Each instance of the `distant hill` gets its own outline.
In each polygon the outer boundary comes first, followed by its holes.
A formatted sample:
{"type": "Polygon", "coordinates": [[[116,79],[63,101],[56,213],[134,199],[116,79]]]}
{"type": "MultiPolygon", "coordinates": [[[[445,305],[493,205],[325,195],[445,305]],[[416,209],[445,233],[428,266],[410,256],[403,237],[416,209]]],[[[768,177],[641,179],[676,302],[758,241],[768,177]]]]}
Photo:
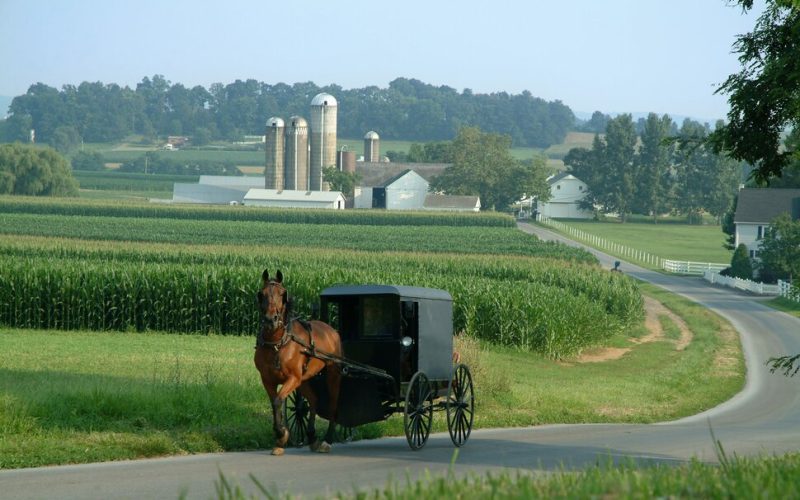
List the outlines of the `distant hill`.
{"type": "Polygon", "coordinates": [[[8,113],[8,109],[14,97],[4,96],[0,96],[0,119],[5,118],[8,113]]]}
{"type": "MultiPolygon", "coordinates": [[[[687,118],[702,124],[708,123],[713,128],[718,119],[725,119],[725,117],[721,117],[712,119],[693,116],[681,115],[670,113],[666,113],[671,117],[673,122],[679,125],[687,118]]],[[[647,118],[649,112],[608,112],[602,111],[603,113],[612,117],[612,118],[625,113],[631,114],[634,122],[641,118],[647,118]]],[[[586,122],[592,117],[593,112],[578,111],[574,111],[576,118],[579,122],[586,122]]]]}

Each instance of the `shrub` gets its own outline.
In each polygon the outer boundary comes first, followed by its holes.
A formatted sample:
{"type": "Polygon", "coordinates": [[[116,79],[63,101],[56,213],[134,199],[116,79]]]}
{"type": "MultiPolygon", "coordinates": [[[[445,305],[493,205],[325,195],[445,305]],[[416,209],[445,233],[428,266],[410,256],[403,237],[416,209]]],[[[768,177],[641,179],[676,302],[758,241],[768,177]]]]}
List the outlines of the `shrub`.
{"type": "Polygon", "coordinates": [[[753,270],[751,261],[749,257],[747,248],[744,244],[740,244],[735,251],[732,258],[730,270],[730,276],[750,280],[753,278],[753,270]]]}

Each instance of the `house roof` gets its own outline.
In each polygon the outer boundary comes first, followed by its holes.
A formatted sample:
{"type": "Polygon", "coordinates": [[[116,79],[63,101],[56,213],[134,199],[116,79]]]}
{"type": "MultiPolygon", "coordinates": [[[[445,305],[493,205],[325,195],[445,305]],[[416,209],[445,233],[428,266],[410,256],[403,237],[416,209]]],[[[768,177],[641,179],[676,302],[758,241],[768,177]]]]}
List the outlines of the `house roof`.
{"type": "Polygon", "coordinates": [[[478,196],[467,196],[447,195],[427,194],[423,206],[426,208],[454,208],[473,209],[480,206],[480,200],[478,196]]]}
{"type": "Polygon", "coordinates": [[[356,162],[356,171],[361,177],[360,185],[366,187],[377,187],[384,186],[386,181],[409,169],[412,170],[429,182],[442,173],[451,164],[409,163],[367,162],[356,162]]]}
{"type": "Polygon", "coordinates": [[[406,169],[385,180],[381,183],[372,187],[385,187],[389,186],[398,180],[410,173],[414,173],[415,175],[420,176],[414,172],[410,169],[406,169]]]}
{"type": "Polygon", "coordinates": [[[280,201],[303,202],[334,202],[341,197],[344,198],[343,194],[338,191],[308,191],[286,190],[279,191],[272,189],[250,189],[244,197],[244,201],[261,200],[280,201]]]}
{"type": "Polygon", "coordinates": [[[737,206],[734,218],[734,223],[769,223],[776,217],[785,212],[789,212],[794,220],[800,218],[800,189],[779,189],[757,188],[747,188],[739,191],[737,206]]]}
{"type": "Polygon", "coordinates": [[[553,184],[569,176],[571,176],[571,174],[567,172],[560,172],[557,174],[553,175],[547,179],[547,182],[552,185],[553,184]]]}

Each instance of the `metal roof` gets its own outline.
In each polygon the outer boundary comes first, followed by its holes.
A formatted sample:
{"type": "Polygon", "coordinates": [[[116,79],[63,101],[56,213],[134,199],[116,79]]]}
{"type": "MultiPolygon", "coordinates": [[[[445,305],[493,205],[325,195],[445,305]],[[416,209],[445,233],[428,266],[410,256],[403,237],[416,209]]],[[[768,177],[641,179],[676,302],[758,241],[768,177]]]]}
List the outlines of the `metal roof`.
{"type": "Polygon", "coordinates": [[[270,127],[284,127],[285,125],[284,120],[278,117],[272,117],[267,120],[267,126],[270,127]]]}
{"type": "Polygon", "coordinates": [[[334,202],[340,198],[344,198],[343,194],[338,191],[309,191],[283,190],[279,191],[274,189],[250,189],[244,197],[244,201],[262,200],[281,201],[303,201],[326,202],[334,202]]]}
{"type": "Polygon", "coordinates": [[[396,295],[405,298],[412,298],[434,300],[441,300],[452,301],[452,296],[445,290],[421,287],[388,285],[338,285],[327,288],[322,291],[320,297],[345,296],[378,295],[396,295]]]}
{"type": "Polygon", "coordinates": [[[469,209],[480,208],[480,199],[478,196],[460,195],[447,195],[427,194],[424,203],[424,208],[450,208],[469,209]]]}
{"type": "Polygon", "coordinates": [[[769,223],[780,214],[788,211],[794,220],[800,218],[800,189],[756,188],[747,188],[739,190],[737,206],[734,218],[734,223],[769,223]]]}
{"type": "Polygon", "coordinates": [[[570,173],[568,172],[561,172],[559,173],[554,175],[548,178],[547,181],[551,185],[557,182],[566,178],[571,177],[574,179],[579,180],[570,173]]]}
{"type": "Polygon", "coordinates": [[[315,96],[312,100],[311,105],[314,106],[321,106],[325,105],[330,106],[337,106],[337,101],[332,95],[325,93],[320,93],[315,96]]]}
{"type": "Polygon", "coordinates": [[[374,131],[370,131],[365,134],[364,139],[371,140],[377,140],[379,139],[379,135],[375,132],[374,131]]]}
{"type": "Polygon", "coordinates": [[[290,120],[292,127],[297,128],[303,127],[307,127],[308,126],[307,121],[303,118],[299,116],[293,116],[288,120],[290,120]]]}

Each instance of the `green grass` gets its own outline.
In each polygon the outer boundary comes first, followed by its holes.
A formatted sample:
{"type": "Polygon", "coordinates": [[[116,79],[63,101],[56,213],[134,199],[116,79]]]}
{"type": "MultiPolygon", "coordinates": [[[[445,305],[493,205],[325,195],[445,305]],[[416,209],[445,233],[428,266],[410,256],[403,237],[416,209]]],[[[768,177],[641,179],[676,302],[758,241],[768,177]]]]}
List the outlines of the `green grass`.
{"type": "MultiPolygon", "coordinates": [[[[252,363],[253,337],[171,335],[158,333],[59,332],[36,330],[0,329],[0,468],[13,468],[227,450],[263,449],[272,445],[270,407],[252,363]]],[[[737,338],[719,318],[684,299],[652,290],[666,305],[683,316],[696,334],[691,348],[678,352],[669,341],[642,344],[620,359],[603,363],[556,362],[535,354],[496,347],[467,338],[456,338],[456,347],[473,373],[477,403],[475,428],[560,423],[597,422],[651,422],[688,415],[716,405],[739,391],[743,382],[743,364],[737,338]]],[[[402,434],[402,415],[395,415],[385,422],[359,427],[360,437],[402,434]]],[[[443,416],[436,414],[434,432],[446,429],[443,416]]]]}
{"type": "Polygon", "coordinates": [[[800,302],[791,300],[784,297],[778,297],[762,303],[778,310],[785,312],[789,314],[800,318],[800,302]]]}
{"type": "Polygon", "coordinates": [[[562,222],[572,227],[617,243],[667,259],[700,262],[729,263],[733,253],[722,247],[726,236],[717,225],[691,225],[679,223],[667,223],[629,222],[625,223],[588,221],[562,220],[562,222]]]}
{"type": "MultiPolygon", "coordinates": [[[[616,499],[691,498],[714,499],[797,498],[800,494],[800,483],[796,480],[800,472],[800,454],[792,453],[781,456],[750,458],[735,457],[727,460],[720,466],[694,460],[684,464],[642,464],[631,462],[615,465],[611,459],[581,471],[560,471],[550,474],[537,474],[533,472],[504,472],[479,475],[473,473],[463,477],[451,474],[406,481],[391,480],[384,486],[359,492],[338,492],[328,497],[337,499],[358,498],[405,500],[452,498],[465,499],[551,499],[555,498],[580,499],[616,499]]],[[[220,498],[248,498],[236,482],[221,475],[217,483],[220,498]]],[[[259,487],[265,498],[275,498],[274,493],[259,487]]],[[[279,498],[292,498],[290,492],[279,498]]]]}

